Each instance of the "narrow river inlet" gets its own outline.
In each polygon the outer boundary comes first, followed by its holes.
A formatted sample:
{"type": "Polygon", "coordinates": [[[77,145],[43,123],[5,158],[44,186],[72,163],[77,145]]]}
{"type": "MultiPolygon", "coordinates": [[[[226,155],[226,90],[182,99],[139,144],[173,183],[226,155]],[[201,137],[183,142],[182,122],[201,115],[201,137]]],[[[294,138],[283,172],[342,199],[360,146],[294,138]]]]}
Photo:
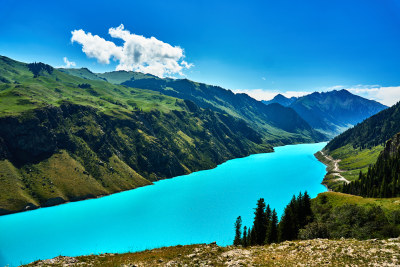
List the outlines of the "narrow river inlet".
{"type": "Polygon", "coordinates": [[[207,243],[216,241],[218,245],[232,245],[234,234],[233,226],[237,216],[242,216],[243,225],[251,226],[257,199],[264,198],[267,204],[276,209],[280,218],[284,208],[294,194],[307,191],[311,197],[327,190],[321,183],[326,172],[325,166],[312,155],[322,149],[327,143],[316,144],[304,144],[276,147],[274,153],[260,154],[228,161],[211,170],[202,171],[158,182],[152,185],[96,199],[87,200],[0,217],[0,266],[8,265],[14,266],[31,262],[38,259],[48,259],[59,255],[72,256],[105,253],[118,253],[150,249],[163,246],[182,245],[197,243],[207,243]]]}

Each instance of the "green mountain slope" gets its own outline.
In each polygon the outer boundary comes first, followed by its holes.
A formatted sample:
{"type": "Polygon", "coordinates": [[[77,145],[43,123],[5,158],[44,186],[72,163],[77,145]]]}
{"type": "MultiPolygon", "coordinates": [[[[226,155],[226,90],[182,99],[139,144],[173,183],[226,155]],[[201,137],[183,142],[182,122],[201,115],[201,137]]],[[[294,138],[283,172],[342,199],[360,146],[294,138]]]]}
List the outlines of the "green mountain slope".
{"type": "Polygon", "coordinates": [[[121,84],[133,87],[144,88],[154,90],[170,96],[191,100],[203,108],[209,108],[219,112],[223,112],[228,114],[245,120],[259,130],[264,133],[266,138],[271,142],[278,144],[286,144],[296,142],[310,142],[324,139],[323,135],[318,133],[311,128],[305,121],[289,108],[278,106],[269,107],[245,94],[235,94],[231,91],[217,86],[212,86],[195,82],[185,79],[180,80],[162,79],[157,78],[137,79],[134,78],[121,84]]]}
{"type": "Polygon", "coordinates": [[[93,80],[100,80],[107,81],[106,79],[99,76],[89,70],[90,69],[84,68],[59,68],[58,70],[62,72],[64,72],[70,75],[76,76],[84,79],[93,80]]]}
{"type": "Polygon", "coordinates": [[[115,84],[122,84],[134,88],[142,88],[156,91],[169,96],[190,100],[194,102],[199,106],[203,108],[208,108],[218,112],[225,113],[244,120],[253,128],[260,132],[266,141],[274,145],[290,144],[292,143],[321,141],[326,139],[324,135],[314,130],[300,117],[290,108],[275,106],[268,107],[261,102],[254,99],[245,94],[235,94],[231,91],[217,86],[213,86],[195,82],[185,79],[162,79],[152,75],[134,72],[118,71],[105,73],[96,73],[97,77],[102,77],[115,84]]]}
{"type": "Polygon", "coordinates": [[[326,149],[331,151],[347,145],[351,145],[355,148],[368,148],[383,144],[393,136],[400,131],[400,103],[397,104],[387,109],[382,111],[336,137],[326,146],[326,149]]]}
{"type": "MultiPolygon", "coordinates": [[[[195,103],[163,95],[152,91],[111,84],[102,80],[93,80],[70,75],[42,63],[26,64],[0,56],[0,214],[4,214],[42,206],[46,206],[108,194],[149,184],[153,181],[185,174],[198,170],[211,168],[229,159],[246,156],[250,154],[272,151],[272,147],[262,141],[262,135],[250,128],[247,123],[234,117],[198,107],[195,103]]],[[[81,71],[83,77],[89,73],[81,71]]]]}
{"type": "MultiPolygon", "coordinates": [[[[350,181],[357,181],[360,177],[360,171],[366,174],[370,166],[376,163],[379,157],[382,157],[382,152],[386,146],[391,144],[386,142],[400,132],[400,102],[395,105],[384,110],[360,123],[331,140],[324,149],[325,153],[332,156],[335,160],[340,160],[339,165],[340,169],[345,171],[341,174],[350,181]]],[[[371,193],[367,196],[378,196],[379,193],[371,193]]],[[[383,170],[385,167],[379,168],[383,170]]]]}
{"type": "Polygon", "coordinates": [[[366,172],[360,172],[358,179],[348,184],[343,184],[338,190],[342,192],[367,197],[379,197],[383,198],[392,197],[400,197],[400,133],[398,133],[386,142],[384,150],[380,154],[375,164],[369,167],[366,172]]]}
{"type": "Polygon", "coordinates": [[[281,95],[277,95],[272,101],[264,101],[265,104],[278,103],[292,108],[306,121],[314,128],[330,137],[333,137],[339,134],[348,128],[379,112],[387,107],[375,101],[366,99],[352,94],[345,89],[339,91],[335,90],[333,91],[320,93],[316,92],[299,98],[287,98],[281,95]]]}

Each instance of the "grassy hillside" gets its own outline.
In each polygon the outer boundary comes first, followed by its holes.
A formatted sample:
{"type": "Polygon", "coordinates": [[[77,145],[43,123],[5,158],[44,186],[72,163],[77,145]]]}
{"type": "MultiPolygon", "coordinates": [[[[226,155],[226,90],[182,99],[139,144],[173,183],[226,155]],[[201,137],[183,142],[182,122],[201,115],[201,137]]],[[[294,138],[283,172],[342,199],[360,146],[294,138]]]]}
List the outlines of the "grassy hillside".
{"type": "Polygon", "coordinates": [[[393,137],[396,133],[400,132],[400,102],[395,105],[382,111],[360,123],[331,140],[326,146],[326,150],[331,152],[347,145],[351,145],[355,149],[371,148],[380,145],[384,145],[386,141],[393,137]]]}
{"type": "Polygon", "coordinates": [[[399,177],[400,173],[400,133],[398,133],[386,142],[384,150],[379,155],[377,161],[366,170],[360,173],[358,179],[346,185],[343,185],[339,190],[342,192],[349,193],[366,197],[400,197],[400,181],[399,177]]]}
{"type": "Polygon", "coordinates": [[[163,95],[152,91],[111,84],[103,80],[90,80],[70,75],[44,64],[24,64],[1,56],[0,66],[0,214],[4,214],[40,206],[48,206],[70,201],[99,196],[150,184],[155,181],[213,167],[229,159],[246,156],[255,153],[272,151],[272,146],[262,141],[262,135],[250,128],[244,121],[228,115],[202,109],[192,102],[163,95]]]}
{"type": "Polygon", "coordinates": [[[380,207],[387,213],[395,211],[400,215],[400,198],[365,198],[358,196],[336,192],[326,192],[318,195],[316,198],[312,199],[312,203],[314,206],[322,202],[332,207],[340,207],[346,205],[356,205],[365,207],[378,206],[380,207]]]}
{"type": "Polygon", "coordinates": [[[350,181],[353,181],[357,179],[360,171],[366,172],[369,166],[375,163],[380,153],[383,149],[382,145],[364,149],[354,149],[351,145],[347,145],[330,152],[331,156],[336,159],[340,159],[339,166],[342,171],[344,172],[340,173],[350,181]]]}
{"type": "MultiPolygon", "coordinates": [[[[400,131],[400,102],[395,105],[382,111],[360,123],[331,140],[324,149],[324,152],[339,161],[339,166],[342,171],[341,173],[345,178],[351,182],[357,181],[359,177],[360,171],[365,174],[367,173],[369,167],[374,165],[377,161],[384,149],[384,144],[396,134],[400,131]]],[[[336,183],[330,187],[334,189],[338,189],[338,184],[336,183]]],[[[329,180],[329,176],[324,178],[329,180]]]]}
{"type": "MultiPolygon", "coordinates": [[[[311,142],[325,140],[325,136],[315,131],[295,112],[291,109],[277,105],[267,106],[245,94],[235,94],[231,91],[217,86],[213,86],[195,82],[185,79],[162,79],[152,75],[133,72],[119,71],[104,73],[96,73],[95,75],[115,84],[122,84],[134,88],[144,88],[177,98],[190,100],[194,102],[202,108],[208,108],[218,112],[227,114],[244,120],[253,128],[258,130],[263,136],[264,140],[272,144],[277,145],[305,142],[311,142]]],[[[88,74],[85,78],[91,79],[92,74],[88,74]]],[[[70,73],[74,76],[75,69],[70,73]]],[[[75,75],[80,76],[80,74],[75,75]]]]}
{"type": "Polygon", "coordinates": [[[217,86],[213,86],[195,82],[185,79],[176,80],[168,79],[162,79],[155,77],[149,78],[133,78],[121,84],[131,87],[136,87],[150,89],[171,96],[191,100],[203,108],[209,108],[218,112],[222,112],[242,119],[251,124],[253,128],[257,129],[264,134],[265,137],[269,142],[277,144],[287,144],[297,142],[309,142],[313,140],[326,140],[323,135],[315,131],[295,112],[292,109],[284,107],[278,104],[267,106],[245,94],[235,94],[231,91],[217,86]]]}

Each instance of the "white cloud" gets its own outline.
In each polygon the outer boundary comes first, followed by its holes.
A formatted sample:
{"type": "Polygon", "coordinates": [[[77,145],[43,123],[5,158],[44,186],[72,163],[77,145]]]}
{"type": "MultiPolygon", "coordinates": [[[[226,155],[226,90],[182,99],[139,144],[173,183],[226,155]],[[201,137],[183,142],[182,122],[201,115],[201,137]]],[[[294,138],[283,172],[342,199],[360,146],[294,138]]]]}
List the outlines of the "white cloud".
{"type": "Polygon", "coordinates": [[[66,68],[75,67],[76,65],[76,63],[72,61],[69,61],[67,57],[64,57],[63,60],[65,64],[64,66],[59,66],[59,68],[66,68]]]}
{"type": "Polygon", "coordinates": [[[89,57],[97,59],[99,63],[109,64],[111,58],[119,63],[116,68],[116,70],[138,71],[155,75],[161,77],[178,73],[178,74],[183,75],[181,70],[190,68],[194,65],[184,60],[184,50],[178,46],[172,46],[153,37],[147,38],[143,36],[134,34],[125,29],[123,23],[118,27],[109,29],[109,33],[111,37],[124,40],[123,46],[117,46],[114,42],[108,41],[98,36],[87,33],[80,29],[72,31],[72,35],[71,42],[76,42],[82,45],[82,51],[89,57]]]}
{"type": "Polygon", "coordinates": [[[353,93],[361,96],[367,98],[375,100],[384,104],[388,106],[391,106],[395,104],[399,101],[400,101],[400,86],[393,86],[389,87],[375,86],[369,87],[371,88],[357,86],[357,87],[346,89],[353,93]]]}

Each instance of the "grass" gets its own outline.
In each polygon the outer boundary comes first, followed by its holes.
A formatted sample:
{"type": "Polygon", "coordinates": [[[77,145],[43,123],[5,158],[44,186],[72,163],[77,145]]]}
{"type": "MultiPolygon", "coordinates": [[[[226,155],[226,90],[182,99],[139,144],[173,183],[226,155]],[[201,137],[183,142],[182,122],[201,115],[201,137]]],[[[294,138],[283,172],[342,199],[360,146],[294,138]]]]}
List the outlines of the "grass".
{"type": "Polygon", "coordinates": [[[311,200],[313,201],[320,202],[322,198],[326,197],[326,201],[333,207],[342,206],[346,204],[353,204],[363,206],[371,206],[376,205],[382,207],[383,210],[387,212],[389,211],[400,210],[400,198],[365,198],[358,196],[347,194],[336,192],[325,192],[320,194],[315,198],[311,200]]]}
{"type": "Polygon", "coordinates": [[[7,83],[0,82],[0,116],[16,115],[29,110],[43,106],[50,105],[58,106],[64,101],[82,105],[91,106],[106,114],[116,116],[123,116],[124,113],[129,113],[135,110],[140,109],[144,111],[158,110],[162,112],[168,112],[172,110],[182,110],[182,100],[160,94],[152,91],[111,84],[101,79],[91,80],[76,76],[72,76],[62,71],[56,69],[50,74],[44,74],[36,79],[25,64],[0,57],[0,75],[8,81],[7,83]],[[90,84],[90,88],[80,88],[79,84],[90,84]]]}
{"type": "Polygon", "coordinates": [[[54,154],[49,158],[39,163],[26,165],[19,169],[15,167],[7,160],[0,160],[0,208],[12,211],[23,210],[28,202],[37,206],[41,205],[49,205],[48,199],[61,198],[65,201],[72,201],[101,195],[105,195],[152,184],[136,172],[117,157],[115,155],[110,158],[108,162],[98,166],[98,170],[101,180],[97,179],[88,173],[80,162],[69,155],[67,151],[62,150],[58,153],[54,154]]]}
{"type": "Polygon", "coordinates": [[[262,135],[251,129],[243,126],[244,122],[227,115],[195,107],[191,110],[186,101],[151,91],[112,84],[100,79],[93,80],[87,79],[86,75],[96,75],[81,68],[78,77],[56,69],[42,68],[39,76],[35,77],[26,64],[0,56],[0,119],[1,125],[0,160],[0,174],[8,174],[0,178],[0,214],[24,210],[28,203],[38,206],[49,205],[49,201],[70,201],[108,194],[147,185],[154,181],[181,175],[200,170],[212,168],[228,159],[272,151],[271,145],[261,140],[262,135]],[[48,140],[44,140],[43,133],[49,134],[48,140]]]}
{"type": "Polygon", "coordinates": [[[361,171],[366,172],[369,166],[375,163],[380,153],[383,149],[383,145],[379,145],[369,149],[362,149],[364,150],[354,149],[351,145],[346,145],[328,153],[335,159],[340,159],[339,168],[344,171],[341,173],[347,180],[352,181],[358,179],[359,173],[361,171]]]}

